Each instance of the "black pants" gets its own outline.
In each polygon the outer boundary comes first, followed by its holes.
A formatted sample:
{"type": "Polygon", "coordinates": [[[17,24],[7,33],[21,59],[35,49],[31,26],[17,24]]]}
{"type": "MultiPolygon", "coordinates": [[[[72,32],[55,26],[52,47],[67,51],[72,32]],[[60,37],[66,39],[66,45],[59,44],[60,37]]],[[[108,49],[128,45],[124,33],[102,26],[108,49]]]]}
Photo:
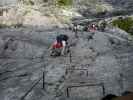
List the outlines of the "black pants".
{"type": "Polygon", "coordinates": [[[61,56],[61,50],[63,49],[59,48],[55,48],[57,49],[52,49],[50,55],[51,56],[61,56]]]}

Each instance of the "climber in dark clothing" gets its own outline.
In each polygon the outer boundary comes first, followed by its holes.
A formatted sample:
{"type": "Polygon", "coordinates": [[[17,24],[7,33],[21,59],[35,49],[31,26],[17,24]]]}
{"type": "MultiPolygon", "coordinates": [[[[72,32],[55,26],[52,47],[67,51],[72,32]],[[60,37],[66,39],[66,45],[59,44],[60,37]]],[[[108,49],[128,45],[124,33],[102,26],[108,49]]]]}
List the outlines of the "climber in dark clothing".
{"type": "Polygon", "coordinates": [[[103,33],[105,31],[107,24],[105,20],[100,24],[100,29],[103,33]]]}
{"type": "Polygon", "coordinates": [[[76,24],[74,24],[73,30],[75,34],[75,37],[78,38],[78,25],[76,24]]]}
{"type": "Polygon", "coordinates": [[[12,38],[10,38],[6,40],[5,43],[4,48],[2,49],[6,50],[10,47],[8,46],[14,42],[14,39],[12,38]]]}
{"type": "Polygon", "coordinates": [[[95,24],[91,24],[88,28],[88,31],[90,32],[94,32],[98,29],[97,28],[95,24]]]}
{"type": "Polygon", "coordinates": [[[69,37],[67,35],[61,34],[56,37],[56,41],[54,42],[50,48],[51,53],[50,51],[51,54],[50,55],[52,56],[56,56],[65,55],[68,43],[67,40],[68,42],[69,37]]]}

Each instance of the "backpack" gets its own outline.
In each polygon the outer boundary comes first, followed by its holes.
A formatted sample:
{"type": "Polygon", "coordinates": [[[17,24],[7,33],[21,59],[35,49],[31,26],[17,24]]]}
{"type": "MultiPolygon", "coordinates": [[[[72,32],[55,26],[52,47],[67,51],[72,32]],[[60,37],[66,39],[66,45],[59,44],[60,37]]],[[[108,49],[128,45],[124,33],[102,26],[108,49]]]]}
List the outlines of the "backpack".
{"type": "Polygon", "coordinates": [[[67,35],[61,34],[57,36],[56,39],[58,43],[61,43],[63,41],[67,41],[69,38],[67,35]]]}

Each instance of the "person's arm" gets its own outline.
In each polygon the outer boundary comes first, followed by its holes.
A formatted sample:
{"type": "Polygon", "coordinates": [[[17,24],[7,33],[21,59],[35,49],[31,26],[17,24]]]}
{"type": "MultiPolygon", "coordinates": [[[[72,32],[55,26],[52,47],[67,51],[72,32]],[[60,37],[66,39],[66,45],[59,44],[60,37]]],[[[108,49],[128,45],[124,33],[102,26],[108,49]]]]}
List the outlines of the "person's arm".
{"type": "Polygon", "coordinates": [[[64,55],[65,53],[66,45],[66,41],[62,41],[63,49],[62,47],[61,55],[64,55]]]}
{"type": "Polygon", "coordinates": [[[51,45],[48,49],[48,50],[52,50],[52,46],[54,45],[51,45]]]}
{"type": "Polygon", "coordinates": [[[49,46],[48,50],[52,50],[53,49],[53,45],[56,43],[52,43],[50,47],[49,46]]]}

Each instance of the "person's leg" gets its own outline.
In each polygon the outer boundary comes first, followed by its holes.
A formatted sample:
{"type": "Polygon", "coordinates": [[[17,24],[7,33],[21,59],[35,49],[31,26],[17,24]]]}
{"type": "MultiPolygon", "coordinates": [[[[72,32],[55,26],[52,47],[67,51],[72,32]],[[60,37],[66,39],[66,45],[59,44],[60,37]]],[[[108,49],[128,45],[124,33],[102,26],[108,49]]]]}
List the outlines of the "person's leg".
{"type": "MultiPolygon", "coordinates": [[[[63,52],[64,52],[64,55],[66,55],[71,51],[69,49],[70,47],[67,43],[66,45],[63,52]]],[[[62,47],[62,49],[63,49],[63,48],[62,47]]]]}
{"type": "Polygon", "coordinates": [[[51,56],[60,56],[61,54],[61,50],[57,48],[56,49],[52,49],[50,55],[51,56]]]}

